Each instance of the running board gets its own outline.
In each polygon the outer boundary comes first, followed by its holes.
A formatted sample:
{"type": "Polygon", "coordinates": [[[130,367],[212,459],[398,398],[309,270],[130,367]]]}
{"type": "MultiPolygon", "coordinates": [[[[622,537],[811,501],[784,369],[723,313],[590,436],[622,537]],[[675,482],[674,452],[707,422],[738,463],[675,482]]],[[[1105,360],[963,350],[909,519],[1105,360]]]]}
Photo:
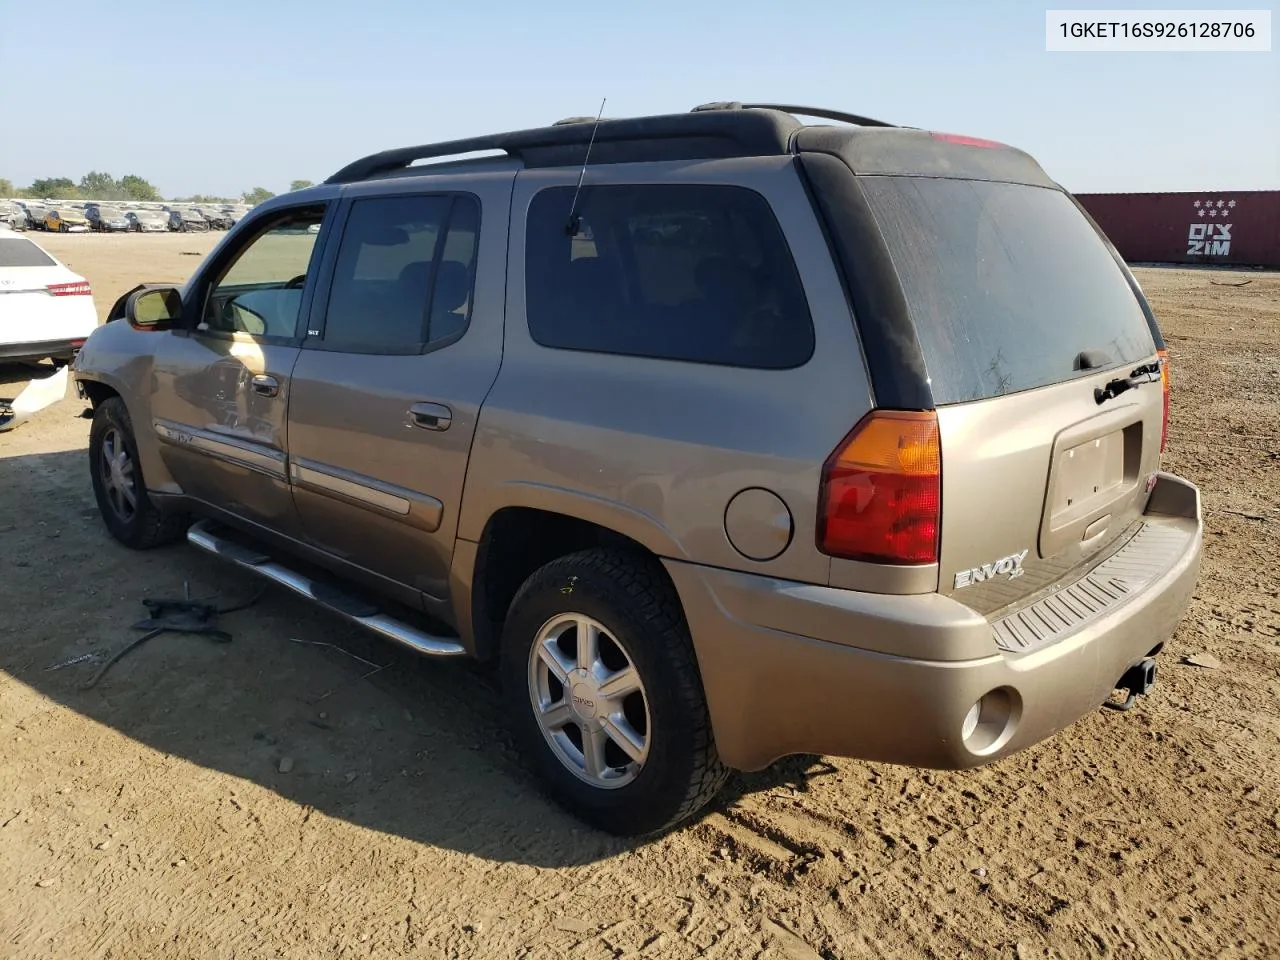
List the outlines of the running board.
{"type": "Polygon", "coordinates": [[[287,568],[259,551],[218,535],[210,521],[199,521],[188,530],[187,539],[189,543],[222,559],[283,586],[358,625],[425,655],[444,657],[465,655],[466,651],[457,639],[432,635],[385,614],[375,606],[287,568]]]}

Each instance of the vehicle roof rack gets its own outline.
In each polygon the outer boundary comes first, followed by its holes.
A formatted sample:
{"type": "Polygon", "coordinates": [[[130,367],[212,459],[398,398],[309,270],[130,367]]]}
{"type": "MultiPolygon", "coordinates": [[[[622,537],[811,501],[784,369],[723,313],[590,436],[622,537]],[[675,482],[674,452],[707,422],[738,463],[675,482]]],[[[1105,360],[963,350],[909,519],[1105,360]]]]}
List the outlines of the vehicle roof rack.
{"type": "Polygon", "coordinates": [[[747,103],[735,101],[722,101],[704,104],[693,108],[693,112],[744,110],[756,109],[765,110],[773,110],[794,115],[815,117],[864,126],[879,127],[894,127],[898,125],[855,114],[818,107],[760,103],[747,103]]]}
{"type": "Polygon", "coordinates": [[[792,134],[802,126],[796,119],[778,111],[740,111],[688,113],[607,120],[598,123],[570,122],[539,128],[394,149],[366,156],[346,166],[324,181],[328,184],[353,183],[407,168],[417,161],[488,151],[501,151],[531,167],[581,164],[594,128],[595,139],[590,158],[592,163],[607,163],[780,155],[789,153],[792,134]]]}
{"type": "MultiPolygon", "coordinates": [[[[583,123],[592,123],[596,122],[598,118],[594,116],[573,116],[555,121],[551,126],[559,126],[583,123]]],[[[618,118],[599,118],[600,122],[611,121],[618,118]]]]}
{"type": "Polygon", "coordinates": [[[686,113],[644,117],[599,120],[598,128],[594,117],[568,117],[545,127],[386,150],[355,160],[327,179],[326,184],[351,183],[404,170],[419,161],[491,151],[503,152],[531,167],[581,164],[594,130],[595,142],[591,155],[591,163],[784,155],[790,152],[793,133],[804,126],[795,116],[809,116],[868,127],[896,127],[885,121],[819,107],[725,101],[703,104],[686,113]]]}

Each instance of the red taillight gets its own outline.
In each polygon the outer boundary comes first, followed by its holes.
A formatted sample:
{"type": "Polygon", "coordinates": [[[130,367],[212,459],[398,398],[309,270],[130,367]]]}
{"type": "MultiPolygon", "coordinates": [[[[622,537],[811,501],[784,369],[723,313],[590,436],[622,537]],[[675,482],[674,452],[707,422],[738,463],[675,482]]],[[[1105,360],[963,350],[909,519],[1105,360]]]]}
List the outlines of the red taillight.
{"type": "Polygon", "coordinates": [[[1163,400],[1163,416],[1160,452],[1165,452],[1168,436],[1170,417],[1170,375],[1168,353],[1167,349],[1161,349],[1157,351],[1159,360],[1163,400]]]}
{"type": "Polygon", "coordinates": [[[937,562],[940,515],[940,440],[935,412],[874,411],[863,418],[825,463],[819,501],[817,537],[819,549],[832,556],[875,562],[903,564],[927,564],[937,562]]]}
{"type": "Polygon", "coordinates": [[[929,135],[936,140],[961,145],[991,149],[1004,148],[1008,145],[996,141],[964,135],[934,132],[929,135]]]}
{"type": "Polygon", "coordinates": [[[47,287],[48,292],[53,296],[57,297],[62,296],[70,296],[91,295],[92,291],[89,282],[85,281],[76,281],[67,283],[49,284],[47,287]]]}

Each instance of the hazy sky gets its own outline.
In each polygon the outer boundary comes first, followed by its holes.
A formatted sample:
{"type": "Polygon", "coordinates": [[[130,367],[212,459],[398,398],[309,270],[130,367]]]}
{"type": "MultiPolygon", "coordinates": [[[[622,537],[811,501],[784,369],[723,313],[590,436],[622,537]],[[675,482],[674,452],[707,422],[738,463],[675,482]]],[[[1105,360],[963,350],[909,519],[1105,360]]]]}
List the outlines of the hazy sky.
{"type": "MultiPolygon", "coordinates": [[[[294,178],[322,179],[356,156],[393,146],[530,126],[593,112],[607,95],[609,116],[680,111],[710,100],[761,100],[833,107],[909,125],[995,138],[1028,149],[1062,184],[1075,191],[1280,189],[1280,53],[1073,54],[1044,52],[1045,8],[1097,8],[1103,3],[949,2],[699,0],[622,2],[371,0],[219,0],[207,3],[142,0],[1,1],[7,60],[0,78],[0,174],[21,186],[42,175],[77,178],[91,169],[142,175],[168,196],[205,192],[231,196],[258,184],[279,192],[294,178]]],[[[1265,3],[1197,1],[1198,8],[1267,8],[1265,3]]],[[[1173,6],[1124,0],[1127,8],[1173,6]]]]}

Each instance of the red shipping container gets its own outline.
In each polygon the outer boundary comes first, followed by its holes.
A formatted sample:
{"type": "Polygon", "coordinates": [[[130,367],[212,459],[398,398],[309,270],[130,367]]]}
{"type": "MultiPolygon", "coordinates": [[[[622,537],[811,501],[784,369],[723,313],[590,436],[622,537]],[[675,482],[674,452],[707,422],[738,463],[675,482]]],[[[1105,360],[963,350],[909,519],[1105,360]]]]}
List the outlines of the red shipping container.
{"type": "Polygon", "coordinates": [[[1154,193],[1078,194],[1074,195],[1109,237],[1127,262],[1181,263],[1280,267],[1280,191],[1206,191],[1202,192],[1154,193]]]}

